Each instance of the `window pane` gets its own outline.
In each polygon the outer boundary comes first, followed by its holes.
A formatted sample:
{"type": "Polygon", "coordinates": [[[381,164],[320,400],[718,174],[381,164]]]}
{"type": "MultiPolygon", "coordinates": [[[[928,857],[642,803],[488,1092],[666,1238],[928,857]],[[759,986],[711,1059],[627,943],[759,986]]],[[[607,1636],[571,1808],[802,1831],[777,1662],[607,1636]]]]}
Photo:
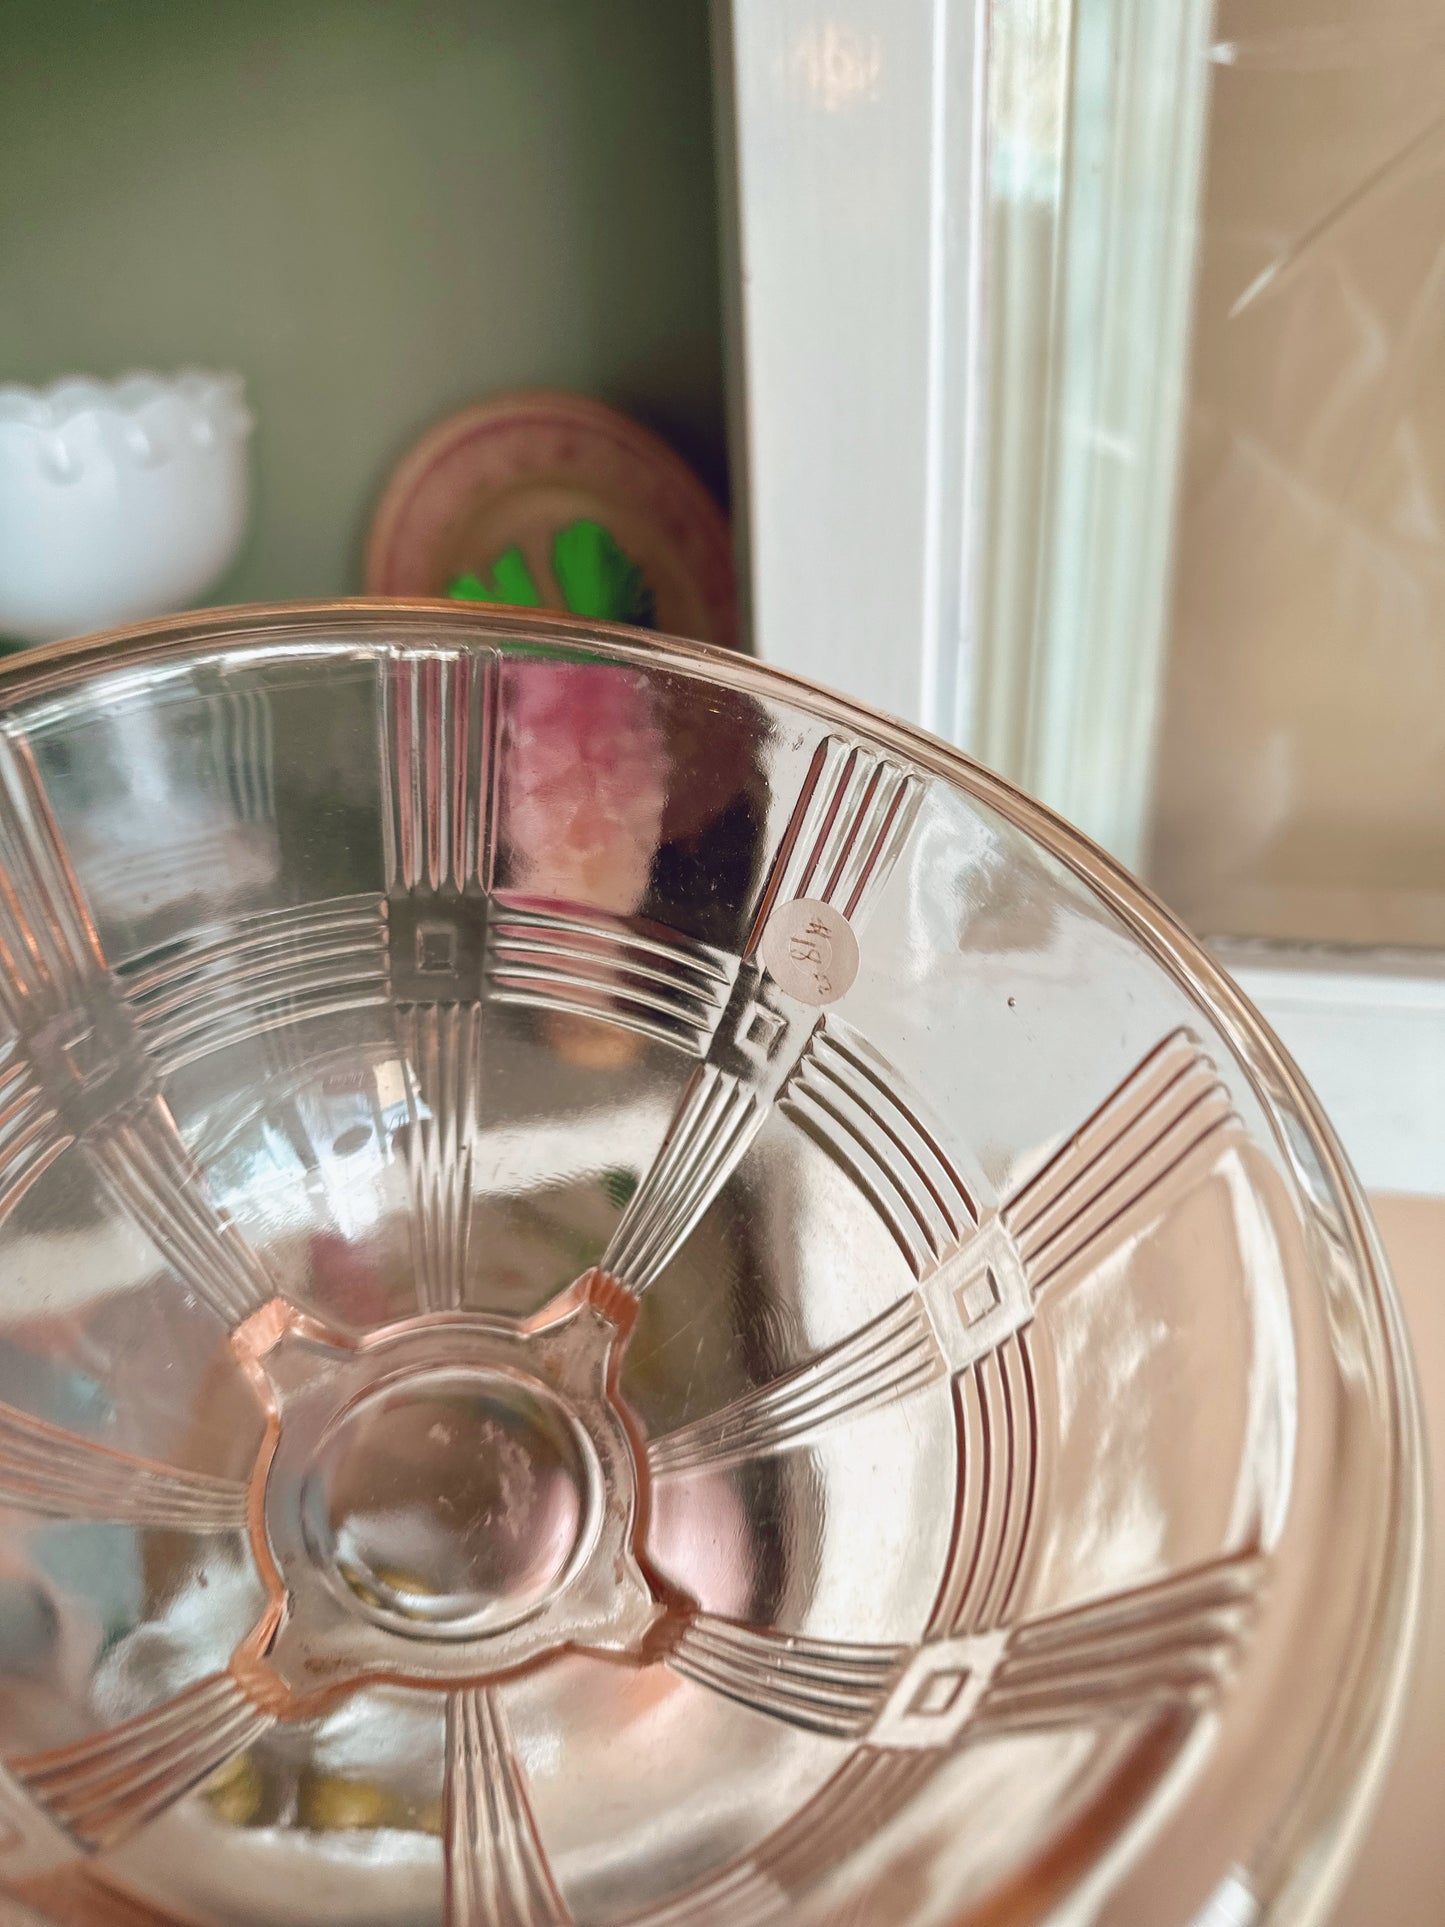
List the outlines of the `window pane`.
{"type": "Polygon", "coordinates": [[[1445,114],[1445,12],[1368,0],[1225,0],[1216,20],[1189,386],[1149,863],[1154,884],[1194,925],[1208,931],[1349,942],[1445,944],[1445,114]]]}

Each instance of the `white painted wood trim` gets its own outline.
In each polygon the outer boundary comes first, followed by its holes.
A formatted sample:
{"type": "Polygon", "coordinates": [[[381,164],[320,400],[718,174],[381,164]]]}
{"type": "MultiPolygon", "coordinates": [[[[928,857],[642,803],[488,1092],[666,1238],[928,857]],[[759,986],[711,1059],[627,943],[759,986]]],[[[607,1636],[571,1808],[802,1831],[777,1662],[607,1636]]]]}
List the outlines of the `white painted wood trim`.
{"type": "MultiPolygon", "coordinates": [[[[739,519],[749,555],[753,632],[761,656],[945,735],[1036,793],[1135,866],[1143,853],[1159,692],[1208,82],[1209,0],[1066,0],[1057,9],[997,9],[989,48],[986,0],[714,0],[739,519]],[[991,405],[981,410],[986,352],[991,405]]],[[[1242,947],[1220,952],[1312,1081],[1369,1188],[1445,1195],[1445,967],[1242,947]]]]}
{"type": "Polygon", "coordinates": [[[738,512],[758,654],[945,736],[1053,805],[1131,864],[1143,853],[1160,688],[1209,66],[1208,0],[1076,0],[1042,11],[962,0],[714,0],[729,291],[738,512]]]}
{"type": "Polygon", "coordinates": [[[953,738],[1088,832],[1132,868],[1144,857],[1166,640],[1169,577],[1188,365],[1209,74],[1209,0],[1075,0],[1055,10],[1000,9],[992,53],[988,324],[991,379],[972,707],[955,712],[953,738]]]}
{"type": "Polygon", "coordinates": [[[1212,946],[1220,961],[1273,1027],[1316,1092],[1366,1190],[1445,1197],[1445,956],[1311,951],[1269,945],[1220,943],[1212,946]]]}
{"type": "Polygon", "coordinates": [[[741,397],[745,523],[755,647],[763,657],[923,726],[944,729],[968,677],[974,448],[978,421],[985,0],[717,0],[731,99],[725,106],[723,207],[735,196],[740,299],[732,333],[741,397]]]}

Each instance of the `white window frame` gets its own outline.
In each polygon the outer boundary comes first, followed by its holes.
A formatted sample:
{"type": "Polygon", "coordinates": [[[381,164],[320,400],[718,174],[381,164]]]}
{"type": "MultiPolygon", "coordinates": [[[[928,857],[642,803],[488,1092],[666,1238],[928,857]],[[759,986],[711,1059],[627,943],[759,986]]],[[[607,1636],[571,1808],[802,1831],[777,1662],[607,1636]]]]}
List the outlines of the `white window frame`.
{"type": "MultiPolygon", "coordinates": [[[[941,734],[1042,797],[1132,865],[1142,857],[1161,678],[1172,480],[1177,460],[1205,108],[1200,55],[1212,16],[1206,0],[1114,0],[997,12],[994,24],[1031,20],[1056,37],[1031,47],[988,42],[989,0],[714,0],[734,484],[754,643],[760,656],[941,734]],[[1061,97],[1040,129],[1038,71],[1051,60],[1109,89],[1109,110],[1072,129],[1061,97]],[[1153,223],[1109,223],[1106,197],[1063,192],[1067,173],[1135,184],[1122,203],[1137,207],[1153,184],[1153,223]],[[1008,485],[983,471],[992,409],[1011,406],[1021,469],[1008,485]],[[987,179],[984,135],[992,114],[995,174],[1003,153],[1007,179],[987,179]],[[1109,539],[1133,527],[1129,568],[1109,539]],[[1033,91],[1009,95],[1010,60],[1033,91]],[[1148,247],[1152,271],[1141,276],[1129,251],[1148,247]]],[[[1445,1195],[1445,960],[1218,946],[1317,1089],[1365,1183],[1374,1189],[1445,1195]]]]}
{"type": "Polygon", "coordinates": [[[980,222],[984,13],[973,0],[856,0],[830,7],[806,0],[719,0],[715,13],[731,356],[734,490],[748,565],[752,633],[759,655],[945,735],[951,727],[952,680],[969,658],[967,605],[979,376],[980,222]]]}

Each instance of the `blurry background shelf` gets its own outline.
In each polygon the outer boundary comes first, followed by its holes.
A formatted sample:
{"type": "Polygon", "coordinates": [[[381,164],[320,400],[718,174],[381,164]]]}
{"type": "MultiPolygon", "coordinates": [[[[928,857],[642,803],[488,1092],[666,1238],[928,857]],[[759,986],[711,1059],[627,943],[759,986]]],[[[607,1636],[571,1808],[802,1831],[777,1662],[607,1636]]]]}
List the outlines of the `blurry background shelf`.
{"type": "Polygon", "coordinates": [[[671,0],[248,0],[245,6],[200,7],[183,0],[7,0],[0,26],[5,85],[0,127],[0,370],[6,380],[40,382],[60,373],[199,364],[242,371],[257,418],[254,521],[240,560],[209,598],[218,602],[356,592],[367,520],[395,459],[438,416],[499,389],[539,383],[586,392],[629,411],[665,438],[725,498],[722,355],[708,9],[671,0]]]}

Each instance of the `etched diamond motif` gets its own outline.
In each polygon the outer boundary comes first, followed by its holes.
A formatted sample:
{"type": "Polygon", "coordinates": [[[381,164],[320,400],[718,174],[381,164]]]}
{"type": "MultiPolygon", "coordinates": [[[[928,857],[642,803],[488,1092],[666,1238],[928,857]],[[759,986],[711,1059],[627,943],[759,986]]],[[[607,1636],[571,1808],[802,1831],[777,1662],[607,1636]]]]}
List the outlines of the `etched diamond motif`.
{"type": "Polygon", "coordinates": [[[952,1745],[975,1714],[1006,1650],[1008,1632],[1003,1630],[943,1640],[926,1645],[915,1652],[895,1686],[868,1737],[870,1745],[891,1748],[946,1748],[952,1745]]]}
{"type": "Polygon", "coordinates": [[[958,1301],[967,1324],[972,1326],[1002,1303],[1002,1296],[994,1270],[990,1266],[982,1276],[960,1291],[958,1301]]]}
{"type": "Polygon", "coordinates": [[[417,968],[421,974],[450,974],[456,971],[458,946],[457,933],[454,927],[444,923],[423,922],[418,924],[416,932],[417,968]]]}
{"type": "Polygon", "coordinates": [[[773,1056],[788,1028],[784,1018],[758,1001],[752,1007],[746,1018],[743,1035],[746,1046],[766,1059],[773,1056]]]}
{"type": "Polygon", "coordinates": [[[931,1718],[943,1716],[950,1712],[969,1683],[970,1676],[968,1670],[960,1668],[956,1671],[941,1670],[925,1678],[920,1685],[914,1700],[908,1709],[910,1714],[931,1718]]]}

